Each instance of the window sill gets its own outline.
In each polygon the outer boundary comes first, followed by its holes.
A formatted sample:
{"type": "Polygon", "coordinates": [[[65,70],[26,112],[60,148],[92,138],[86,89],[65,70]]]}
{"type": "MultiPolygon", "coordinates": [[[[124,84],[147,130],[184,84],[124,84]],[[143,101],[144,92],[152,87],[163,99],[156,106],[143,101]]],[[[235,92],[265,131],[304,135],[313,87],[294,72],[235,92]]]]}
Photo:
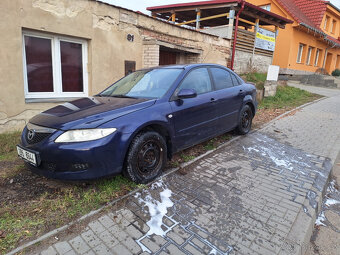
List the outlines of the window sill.
{"type": "Polygon", "coordinates": [[[25,98],[25,103],[56,103],[67,102],[78,99],[83,98],[81,97],[63,97],[59,98],[25,98]]]}

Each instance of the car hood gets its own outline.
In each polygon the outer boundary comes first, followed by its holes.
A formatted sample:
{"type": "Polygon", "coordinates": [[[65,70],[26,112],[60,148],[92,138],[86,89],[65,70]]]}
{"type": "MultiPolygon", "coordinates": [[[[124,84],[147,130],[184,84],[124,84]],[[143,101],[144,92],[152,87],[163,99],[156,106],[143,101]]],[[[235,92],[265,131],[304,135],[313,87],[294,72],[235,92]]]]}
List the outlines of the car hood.
{"type": "Polygon", "coordinates": [[[89,97],[87,98],[83,98],[59,105],[41,113],[30,119],[30,123],[42,126],[63,130],[89,128],[96,128],[104,123],[122,116],[148,107],[154,104],[156,100],[145,99],[104,97],[89,97]]]}

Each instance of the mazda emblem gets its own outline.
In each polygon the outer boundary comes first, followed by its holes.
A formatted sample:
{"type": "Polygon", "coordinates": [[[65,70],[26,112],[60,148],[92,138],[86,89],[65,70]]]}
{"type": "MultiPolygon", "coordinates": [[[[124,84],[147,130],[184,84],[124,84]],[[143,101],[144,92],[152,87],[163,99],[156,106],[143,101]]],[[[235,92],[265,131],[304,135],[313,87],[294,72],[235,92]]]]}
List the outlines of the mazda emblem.
{"type": "Polygon", "coordinates": [[[29,141],[30,139],[30,141],[34,138],[35,134],[35,131],[33,130],[29,130],[27,137],[29,141]]]}

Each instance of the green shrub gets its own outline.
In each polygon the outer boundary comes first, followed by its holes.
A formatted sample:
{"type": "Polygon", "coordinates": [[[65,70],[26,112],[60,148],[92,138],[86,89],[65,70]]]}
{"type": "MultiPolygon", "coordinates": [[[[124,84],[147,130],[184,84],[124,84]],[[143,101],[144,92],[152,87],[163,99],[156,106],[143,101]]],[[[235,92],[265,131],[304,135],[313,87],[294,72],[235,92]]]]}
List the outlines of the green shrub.
{"type": "Polygon", "coordinates": [[[332,72],[332,76],[340,76],[340,69],[336,69],[332,72]]]}
{"type": "Polygon", "coordinates": [[[264,82],[265,84],[267,74],[265,73],[244,73],[246,74],[242,74],[241,76],[246,82],[250,82],[255,83],[257,89],[263,89],[264,87],[264,82]]]}

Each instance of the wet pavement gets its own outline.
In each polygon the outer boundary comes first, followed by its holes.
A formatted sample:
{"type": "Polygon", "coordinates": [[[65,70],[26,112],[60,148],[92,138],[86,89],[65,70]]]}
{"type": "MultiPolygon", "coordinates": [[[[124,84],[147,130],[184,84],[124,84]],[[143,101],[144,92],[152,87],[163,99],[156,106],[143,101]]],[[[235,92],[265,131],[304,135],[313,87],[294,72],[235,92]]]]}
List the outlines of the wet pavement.
{"type": "MultiPolygon", "coordinates": [[[[73,231],[58,235],[58,241],[54,238],[36,245],[30,253],[35,254],[184,254],[300,254],[306,251],[317,214],[317,210],[321,208],[322,192],[326,187],[331,167],[340,148],[340,96],[334,96],[310,105],[291,115],[278,120],[261,130],[240,138],[180,171],[175,172],[156,181],[149,187],[128,197],[102,214],[93,218],[89,223],[73,231]]],[[[330,206],[338,206],[333,200],[329,200],[330,206]]]]}

